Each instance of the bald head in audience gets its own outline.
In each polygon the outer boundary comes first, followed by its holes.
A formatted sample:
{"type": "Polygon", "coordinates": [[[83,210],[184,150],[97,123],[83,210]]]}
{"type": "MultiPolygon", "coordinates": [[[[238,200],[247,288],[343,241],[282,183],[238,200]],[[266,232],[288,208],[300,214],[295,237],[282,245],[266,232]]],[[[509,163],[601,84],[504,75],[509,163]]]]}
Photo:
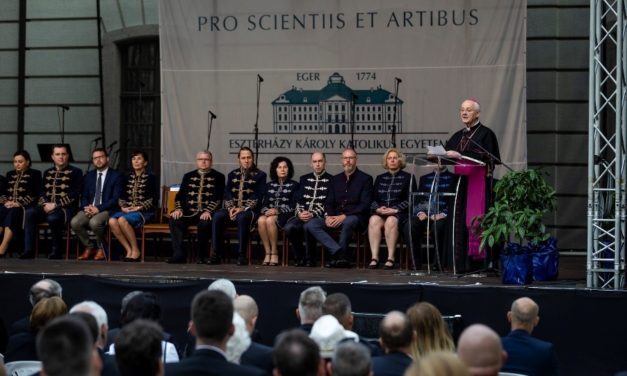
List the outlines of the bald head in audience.
{"type": "Polygon", "coordinates": [[[234,309],[243,319],[246,325],[247,330],[249,334],[253,333],[259,313],[257,304],[253,298],[247,295],[239,295],[234,300],[234,309]]]}
{"type": "Polygon", "coordinates": [[[539,306],[531,299],[527,297],[523,297],[516,300],[512,303],[511,309],[507,314],[508,321],[511,323],[511,330],[524,330],[530,334],[531,334],[533,330],[539,323],[539,306]]]}
{"type": "Polygon", "coordinates": [[[460,336],[458,343],[457,351],[459,358],[468,366],[471,376],[497,376],[508,355],[502,348],[500,336],[490,328],[482,324],[474,324],[465,329],[460,336]]]}

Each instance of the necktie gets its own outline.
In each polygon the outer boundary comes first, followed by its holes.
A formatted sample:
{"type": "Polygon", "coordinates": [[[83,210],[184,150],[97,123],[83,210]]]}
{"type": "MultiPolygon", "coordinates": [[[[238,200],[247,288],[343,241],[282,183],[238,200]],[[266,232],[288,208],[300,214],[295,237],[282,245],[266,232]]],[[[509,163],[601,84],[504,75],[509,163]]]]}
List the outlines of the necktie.
{"type": "Polygon", "coordinates": [[[98,175],[96,185],[96,189],[94,201],[94,205],[98,205],[101,204],[102,188],[102,173],[98,171],[98,175]]]}

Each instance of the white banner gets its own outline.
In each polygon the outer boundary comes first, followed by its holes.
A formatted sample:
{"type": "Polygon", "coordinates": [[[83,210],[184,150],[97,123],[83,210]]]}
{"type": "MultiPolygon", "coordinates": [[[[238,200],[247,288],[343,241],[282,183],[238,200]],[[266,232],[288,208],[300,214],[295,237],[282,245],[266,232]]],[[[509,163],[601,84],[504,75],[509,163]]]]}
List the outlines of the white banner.
{"type": "Polygon", "coordinates": [[[259,145],[259,167],[267,171],[270,162],[277,154],[292,158],[298,174],[306,172],[310,153],[316,149],[326,152],[330,173],[339,173],[340,153],[353,140],[360,157],[358,166],[374,175],[382,173],[381,156],[392,143],[392,131],[396,129],[396,145],[407,154],[423,153],[428,145],[442,145],[454,131],[460,129],[459,106],[465,98],[472,97],[482,103],[481,122],[495,131],[499,141],[503,161],[517,169],[526,166],[526,94],[525,90],[526,0],[342,0],[300,1],[278,0],[160,0],[160,22],[162,85],[162,181],[167,184],[178,182],[184,172],[194,168],[195,153],[207,147],[210,110],[214,115],[210,144],[215,168],[225,173],[235,166],[237,152],[242,145],[254,148],[254,125],[258,123],[259,145]],[[260,88],[257,120],[258,84],[260,88]]]}

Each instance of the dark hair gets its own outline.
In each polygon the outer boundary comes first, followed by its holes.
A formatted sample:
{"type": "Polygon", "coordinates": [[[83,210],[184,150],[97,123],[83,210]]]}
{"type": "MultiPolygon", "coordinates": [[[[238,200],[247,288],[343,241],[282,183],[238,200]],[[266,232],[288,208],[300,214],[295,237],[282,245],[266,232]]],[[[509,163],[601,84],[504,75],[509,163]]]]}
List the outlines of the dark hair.
{"type": "Polygon", "coordinates": [[[286,162],[288,169],[288,171],[287,180],[293,179],[292,178],[294,174],[294,168],[292,163],[290,159],[286,157],[282,156],[278,156],[271,161],[269,174],[272,181],[273,180],[278,180],[278,178],[276,170],[278,166],[281,162],[286,162]]]}
{"type": "Polygon", "coordinates": [[[128,301],[128,302],[122,311],[120,321],[122,327],[138,319],[146,319],[158,322],[161,317],[161,308],[158,302],[155,294],[147,292],[142,292],[128,301]]]}
{"type": "Polygon", "coordinates": [[[94,149],[93,149],[91,153],[92,157],[93,155],[93,154],[97,152],[101,152],[104,153],[108,158],[108,153],[106,149],[107,148],[102,147],[98,147],[94,149]]]}
{"type": "Polygon", "coordinates": [[[253,172],[257,171],[258,169],[254,161],[254,153],[251,148],[244,146],[243,148],[242,146],[238,152],[238,159],[240,156],[242,151],[247,151],[251,153],[251,155],[253,162],[251,166],[250,171],[253,172]]]}
{"type": "Polygon", "coordinates": [[[29,166],[32,161],[31,162],[31,157],[28,151],[24,150],[18,150],[12,155],[14,156],[12,157],[21,156],[29,163],[29,166]]]}
{"type": "Polygon", "coordinates": [[[380,334],[381,340],[385,347],[390,351],[394,351],[411,345],[413,337],[413,329],[410,321],[406,315],[400,312],[399,315],[403,319],[399,322],[395,322],[389,323],[385,318],[381,321],[380,328],[380,334]]]}
{"type": "Polygon", "coordinates": [[[340,323],[344,324],[346,317],[350,314],[352,309],[350,300],[346,294],[342,293],[334,293],[327,296],[325,300],[322,308],[323,314],[329,314],[334,316],[340,323]]]}
{"type": "Polygon", "coordinates": [[[66,315],[55,319],[40,331],[37,337],[36,343],[38,356],[42,363],[43,370],[50,376],[84,376],[88,375],[91,367],[91,357],[94,345],[87,326],[84,321],[77,317],[66,315]]]}
{"type": "Polygon", "coordinates": [[[150,320],[138,319],[122,328],[115,341],[115,355],[119,373],[122,376],[152,376],[156,375],[159,368],[159,364],[162,354],[162,341],[163,335],[161,327],[156,323],[150,320]]]}
{"type": "Polygon", "coordinates": [[[219,341],[224,339],[227,335],[232,322],[234,309],[232,299],[223,292],[218,290],[205,290],[195,295],[193,300],[191,310],[191,317],[196,329],[196,334],[198,338],[219,341]]]}
{"type": "Polygon", "coordinates": [[[131,161],[133,157],[140,155],[144,160],[144,161],[148,162],[149,161],[147,153],[143,151],[139,150],[135,150],[131,153],[130,157],[131,161]]]}
{"type": "Polygon", "coordinates": [[[282,376],[316,376],[320,361],[319,347],[302,329],[294,329],[281,333],[278,337],[272,353],[273,362],[282,376]]]}
{"type": "Polygon", "coordinates": [[[54,154],[54,149],[59,148],[64,148],[67,154],[69,152],[67,144],[63,144],[59,143],[60,144],[53,144],[51,150],[52,154],[54,154]]]}
{"type": "Polygon", "coordinates": [[[99,337],[99,331],[98,324],[95,317],[90,313],[82,311],[71,312],[69,315],[74,316],[84,321],[87,326],[92,337],[92,341],[94,344],[99,337]]]}

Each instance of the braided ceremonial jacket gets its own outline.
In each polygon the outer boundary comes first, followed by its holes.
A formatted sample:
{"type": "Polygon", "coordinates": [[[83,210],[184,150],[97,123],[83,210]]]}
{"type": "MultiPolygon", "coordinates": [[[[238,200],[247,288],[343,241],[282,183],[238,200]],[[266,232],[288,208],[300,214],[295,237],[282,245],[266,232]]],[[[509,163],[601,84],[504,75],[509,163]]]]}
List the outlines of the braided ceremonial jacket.
{"type": "Polygon", "coordinates": [[[83,175],[81,170],[71,165],[68,165],[60,170],[55,167],[46,170],[43,175],[43,188],[39,200],[39,205],[42,206],[47,203],[55,203],[60,208],[77,207],[81,189],[83,175]]]}
{"type": "Polygon", "coordinates": [[[227,209],[236,208],[243,208],[258,211],[260,206],[261,201],[265,193],[266,175],[263,171],[259,170],[252,171],[248,171],[237,168],[229,173],[224,194],[225,206],[227,209]]]}
{"type": "MultiPolygon", "coordinates": [[[[447,170],[440,172],[437,176],[434,172],[421,176],[420,179],[418,189],[419,192],[454,192],[459,176],[447,170]]],[[[430,200],[429,197],[424,195],[419,197],[414,207],[413,215],[417,215],[419,212],[448,215],[448,210],[449,198],[441,195],[433,195],[430,200]]]]}
{"type": "Polygon", "coordinates": [[[37,204],[41,188],[41,172],[30,168],[19,173],[14,170],[7,173],[4,190],[0,192],[0,205],[1,205],[9,201],[17,202],[23,207],[29,207],[37,204]]]}
{"type": "Polygon", "coordinates": [[[324,205],[328,195],[330,182],[332,177],[333,176],[325,171],[319,175],[312,173],[306,174],[300,177],[299,191],[296,196],[296,213],[297,215],[304,211],[309,211],[316,217],[323,217],[325,213],[325,209],[324,205]]]}
{"type": "MultiPolygon", "coordinates": [[[[371,207],[373,211],[381,207],[397,209],[401,212],[407,210],[409,203],[409,191],[411,176],[410,174],[401,170],[395,174],[391,174],[389,171],[376,177],[373,190],[374,194],[373,201],[371,207]]],[[[414,181],[413,185],[414,191],[416,185],[414,181]]]]}
{"type": "Polygon", "coordinates": [[[175,209],[183,211],[184,216],[188,216],[207,212],[212,213],[219,209],[222,202],[224,191],[225,179],[223,174],[213,169],[205,173],[196,170],[186,173],[183,178],[180,188],[175,198],[175,209]]]}
{"type": "Polygon", "coordinates": [[[293,213],[294,209],[294,197],[298,187],[298,183],[293,180],[285,181],[281,183],[278,181],[274,180],[266,183],[266,192],[263,199],[261,213],[264,214],[269,208],[276,208],[279,214],[293,213]]]}
{"type": "Polygon", "coordinates": [[[140,206],[142,212],[150,211],[154,209],[158,202],[158,193],[156,177],[153,173],[144,172],[139,176],[135,172],[131,172],[127,177],[122,193],[119,200],[119,206],[122,208],[140,206]]]}

